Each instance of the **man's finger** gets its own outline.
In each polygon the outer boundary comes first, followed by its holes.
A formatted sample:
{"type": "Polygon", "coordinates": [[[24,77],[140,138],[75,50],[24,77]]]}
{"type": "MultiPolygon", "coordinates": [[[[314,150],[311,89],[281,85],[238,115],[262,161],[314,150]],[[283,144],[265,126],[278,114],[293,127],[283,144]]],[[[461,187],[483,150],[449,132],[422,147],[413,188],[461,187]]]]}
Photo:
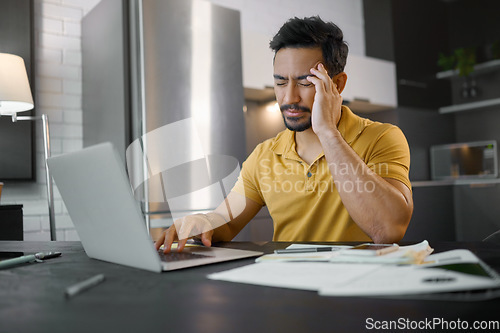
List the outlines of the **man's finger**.
{"type": "Polygon", "coordinates": [[[340,92],[339,91],[336,83],[332,81],[332,93],[335,95],[340,95],[340,92]]]}
{"type": "Polygon", "coordinates": [[[181,252],[184,248],[186,244],[187,240],[187,238],[183,238],[185,239],[182,239],[178,241],[177,252],[181,252]]]}
{"type": "Polygon", "coordinates": [[[187,224],[185,220],[182,220],[182,223],[177,233],[178,235],[178,244],[177,251],[180,252],[183,250],[186,244],[187,240],[190,236],[190,234],[192,231],[194,224],[192,223],[188,223],[187,224]]]}
{"type": "Polygon", "coordinates": [[[326,88],[324,82],[319,78],[315,76],[308,76],[306,79],[310,82],[314,84],[317,92],[318,92],[320,88],[322,91],[326,92],[326,88]]]}
{"type": "Polygon", "coordinates": [[[331,87],[331,79],[328,74],[325,67],[321,64],[322,63],[318,64],[317,68],[315,67],[311,68],[311,72],[322,81],[325,86],[325,88],[327,88],[331,87]]]}
{"type": "Polygon", "coordinates": [[[169,253],[171,250],[172,243],[174,242],[176,235],[176,231],[175,226],[171,226],[166,232],[165,234],[164,249],[164,253],[169,253]]]}
{"type": "Polygon", "coordinates": [[[209,231],[201,234],[201,240],[204,246],[209,247],[211,246],[211,241],[213,233],[213,231],[209,231]]]}
{"type": "Polygon", "coordinates": [[[164,231],[163,233],[162,231],[160,238],[156,241],[154,245],[157,251],[158,250],[159,250],[161,246],[162,245],[163,245],[165,239],[165,235],[166,231],[164,231]]]}

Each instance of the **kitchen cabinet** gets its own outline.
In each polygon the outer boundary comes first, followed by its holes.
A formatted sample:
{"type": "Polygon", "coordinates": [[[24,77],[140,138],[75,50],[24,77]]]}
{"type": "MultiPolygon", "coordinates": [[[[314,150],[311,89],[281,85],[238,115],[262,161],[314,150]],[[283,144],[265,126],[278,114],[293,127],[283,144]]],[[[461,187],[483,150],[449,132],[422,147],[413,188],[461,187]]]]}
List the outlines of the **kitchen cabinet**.
{"type": "Polygon", "coordinates": [[[269,43],[271,37],[260,33],[247,31],[242,30],[241,37],[242,45],[243,87],[247,89],[262,90],[270,89],[274,86],[273,73],[273,52],[269,47],[269,43]]]}
{"type": "Polygon", "coordinates": [[[390,61],[363,56],[353,55],[349,55],[345,69],[348,76],[347,84],[342,94],[344,101],[349,102],[348,105],[353,111],[360,113],[366,113],[394,109],[397,105],[396,68],[395,63],[390,61]]]}

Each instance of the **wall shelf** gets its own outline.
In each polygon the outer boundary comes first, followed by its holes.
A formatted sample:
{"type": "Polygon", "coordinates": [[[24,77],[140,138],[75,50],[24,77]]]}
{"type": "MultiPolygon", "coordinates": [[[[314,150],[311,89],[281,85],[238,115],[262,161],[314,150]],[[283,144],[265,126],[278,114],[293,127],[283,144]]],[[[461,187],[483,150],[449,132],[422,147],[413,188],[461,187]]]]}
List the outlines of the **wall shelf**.
{"type": "MultiPolygon", "coordinates": [[[[482,63],[475,65],[472,74],[478,74],[482,72],[486,72],[491,71],[498,69],[500,69],[500,59],[496,59],[496,60],[489,61],[484,63],[482,63]]],[[[455,69],[453,70],[444,71],[436,73],[436,78],[439,79],[447,79],[457,77],[459,76],[459,71],[455,69]]]]}
{"type": "MultiPolygon", "coordinates": [[[[439,108],[439,113],[443,114],[466,111],[488,107],[500,105],[500,98],[493,98],[495,99],[490,99],[471,102],[470,103],[456,104],[439,108]]],[[[474,70],[471,75],[474,75],[489,72],[497,70],[500,70],[500,59],[496,59],[488,62],[478,64],[474,66],[474,70]]],[[[459,77],[459,71],[455,69],[456,70],[451,70],[439,72],[435,75],[437,79],[448,79],[455,78],[459,77]]]]}
{"type": "Polygon", "coordinates": [[[472,102],[470,103],[458,104],[442,107],[439,108],[439,113],[442,114],[458,112],[471,110],[488,107],[493,106],[500,105],[500,98],[495,98],[497,99],[492,99],[472,102]]]}
{"type": "Polygon", "coordinates": [[[491,185],[500,184],[500,178],[476,178],[472,179],[460,179],[438,180],[414,181],[411,182],[413,188],[420,187],[446,186],[474,185],[491,185]]]}

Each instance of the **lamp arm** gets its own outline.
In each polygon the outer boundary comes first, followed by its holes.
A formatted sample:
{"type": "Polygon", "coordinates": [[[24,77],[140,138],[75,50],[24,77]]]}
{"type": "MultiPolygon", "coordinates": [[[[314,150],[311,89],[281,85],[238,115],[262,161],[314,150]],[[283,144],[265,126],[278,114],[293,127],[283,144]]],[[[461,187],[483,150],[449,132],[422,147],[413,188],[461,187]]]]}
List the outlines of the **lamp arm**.
{"type": "Polygon", "coordinates": [[[50,232],[51,240],[54,241],[56,240],[56,233],[55,216],[54,207],[53,184],[52,179],[48,165],[48,159],[51,155],[50,142],[50,137],[48,117],[45,113],[41,115],[42,121],[43,132],[44,142],[44,149],[45,163],[46,175],[47,191],[49,214],[50,232]]]}
{"type": "Polygon", "coordinates": [[[43,123],[43,121],[42,117],[47,115],[35,116],[17,116],[17,114],[13,114],[12,117],[12,122],[16,122],[19,120],[23,121],[24,120],[32,120],[30,121],[42,120],[43,123]]]}
{"type": "Polygon", "coordinates": [[[51,240],[54,241],[56,240],[56,231],[55,218],[54,205],[53,186],[52,179],[48,165],[47,161],[51,154],[50,143],[50,138],[48,117],[45,113],[40,116],[17,116],[17,114],[12,114],[12,120],[13,122],[28,120],[32,121],[41,120],[42,122],[43,133],[44,147],[44,158],[46,174],[47,192],[48,208],[49,212],[50,234],[51,240]]]}

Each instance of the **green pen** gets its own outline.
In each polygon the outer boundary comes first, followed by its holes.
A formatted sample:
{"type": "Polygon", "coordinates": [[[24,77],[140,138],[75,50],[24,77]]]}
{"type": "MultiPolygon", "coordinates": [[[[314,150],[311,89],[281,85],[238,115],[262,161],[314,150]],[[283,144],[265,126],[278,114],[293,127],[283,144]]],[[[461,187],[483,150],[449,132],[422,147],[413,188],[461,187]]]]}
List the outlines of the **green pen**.
{"type": "Polygon", "coordinates": [[[27,255],[16,258],[4,260],[0,261],[0,269],[4,269],[12,267],[21,264],[25,263],[38,262],[43,262],[43,259],[48,259],[60,256],[62,252],[41,252],[30,255],[27,255]]]}

